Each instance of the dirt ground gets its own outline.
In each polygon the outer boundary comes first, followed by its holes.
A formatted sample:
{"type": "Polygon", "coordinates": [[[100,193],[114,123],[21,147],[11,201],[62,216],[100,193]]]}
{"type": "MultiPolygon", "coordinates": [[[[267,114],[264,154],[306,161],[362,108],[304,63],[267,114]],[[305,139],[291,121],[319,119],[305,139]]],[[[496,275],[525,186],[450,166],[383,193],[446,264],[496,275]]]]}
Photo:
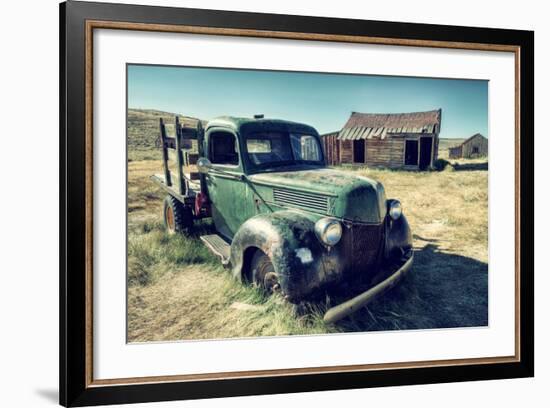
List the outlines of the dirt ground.
{"type": "Polygon", "coordinates": [[[149,175],[162,172],[161,162],[155,159],[156,154],[134,154],[128,165],[128,338],[131,342],[327,333],[378,330],[417,329],[484,326],[488,324],[488,174],[486,162],[482,160],[461,160],[459,165],[440,172],[411,172],[349,168],[345,169],[383,182],[388,198],[399,198],[414,234],[415,261],[411,272],[396,288],[357,313],[335,324],[325,324],[322,320],[324,309],[335,300],[327,297],[325,302],[310,305],[309,313],[297,316],[290,305],[276,297],[267,298],[254,289],[234,281],[218,262],[203,246],[197,236],[213,228],[205,222],[190,236],[169,236],[164,232],[161,215],[163,193],[149,179],[149,175]]]}

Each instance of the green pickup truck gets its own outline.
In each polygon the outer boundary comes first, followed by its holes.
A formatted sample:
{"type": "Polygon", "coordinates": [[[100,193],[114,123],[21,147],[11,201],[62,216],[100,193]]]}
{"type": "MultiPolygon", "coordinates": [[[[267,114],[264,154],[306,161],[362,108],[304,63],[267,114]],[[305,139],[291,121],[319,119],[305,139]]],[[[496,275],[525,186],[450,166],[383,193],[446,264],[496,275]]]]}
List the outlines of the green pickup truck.
{"type": "Polygon", "coordinates": [[[155,175],[151,178],[168,193],[164,203],[164,222],[169,232],[174,233],[191,229],[195,220],[211,217],[217,233],[200,237],[202,241],[217,255],[237,279],[256,285],[271,293],[278,293],[290,302],[297,303],[334,288],[348,287],[351,298],[329,309],[325,315],[325,321],[334,322],[359,309],[397,282],[411,268],[413,257],[411,231],[399,201],[386,198],[382,184],[371,179],[326,167],[320,136],[312,126],[282,120],[265,119],[261,114],[251,118],[220,117],[209,122],[204,128],[200,121],[192,128],[182,126],[176,117],[174,137],[167,136],[165,124],[160,120],[160,145],[163,154],[164,174],[155,175]],[[173,175],[169,168],[169,149],[175,149],[177,169],[173,175]],[[365,288],[367,282],[366,290],[357,293],[353,288],[365,288]]]}

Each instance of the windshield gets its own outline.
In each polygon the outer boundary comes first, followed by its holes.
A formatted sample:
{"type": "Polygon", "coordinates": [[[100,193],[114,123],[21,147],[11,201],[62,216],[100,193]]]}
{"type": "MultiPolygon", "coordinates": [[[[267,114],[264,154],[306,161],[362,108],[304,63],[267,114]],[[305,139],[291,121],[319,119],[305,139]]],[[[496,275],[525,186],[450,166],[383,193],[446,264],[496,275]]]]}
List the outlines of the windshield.
{"type": "Polygon", "coordinates": [[[253,163],[257,166],[267,167],[271,166],[286,165],[296,163],[302,163],[321,164],[323,159],[321,148],[316,137],[311,135],[294,133],[280,132],[264,132],[250,134],[246,139],[246,147],[249,159],[253,163]]]}

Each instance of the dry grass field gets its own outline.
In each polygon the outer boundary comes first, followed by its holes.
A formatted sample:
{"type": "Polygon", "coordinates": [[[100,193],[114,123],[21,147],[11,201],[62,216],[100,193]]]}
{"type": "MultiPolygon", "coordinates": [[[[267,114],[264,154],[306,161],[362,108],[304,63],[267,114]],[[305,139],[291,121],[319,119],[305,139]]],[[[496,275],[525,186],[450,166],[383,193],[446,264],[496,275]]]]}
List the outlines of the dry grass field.
{"type": "Polygon", "coordinates": [[[163,231],[161,212],[164,195],[148,178],[163,169],[157,151],[147,148],[130,148],[128,168],[128,339],[132,342],[328,333],[375,330],[418,329],[482,326],[487,325],[488,243],[488,173],[484,161],[463,161],[455,168],[449,167],[441,172],[409,172],[355,168],[343,168],[376,179],[384,184],[388,198],[400,198],[414,234],[415,263],[409,275],[397,287],[352,316],[330,326],[321,321],[327,302],[309,305],[309,313],[296,315],[291,306],[278,297],[266,298],[257,290],[234,281],[200,242],[198,236],[213,228],[207,223],[202,223],[192,235],[170,236],[163,231]]]}

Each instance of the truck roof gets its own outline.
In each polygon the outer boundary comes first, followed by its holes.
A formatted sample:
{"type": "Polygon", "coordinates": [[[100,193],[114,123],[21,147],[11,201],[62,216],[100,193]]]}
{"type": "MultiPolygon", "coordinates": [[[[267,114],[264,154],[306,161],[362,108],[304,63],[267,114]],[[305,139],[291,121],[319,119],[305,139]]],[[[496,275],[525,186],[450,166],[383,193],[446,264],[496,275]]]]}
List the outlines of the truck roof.
{"type": "Polygon", "coordinates": [[[242,131],[245,127],[247,131],[251,129],[258,131],[267,128],[274,130],[290,130],[312,134],[318,134],[314,128],[305,124],[286,120],[267,118],[250,118],[242,117],[220,116],[209,121],[206,127],[207,129],[211,127],[228,127],[236,131],[242,131]]]}

